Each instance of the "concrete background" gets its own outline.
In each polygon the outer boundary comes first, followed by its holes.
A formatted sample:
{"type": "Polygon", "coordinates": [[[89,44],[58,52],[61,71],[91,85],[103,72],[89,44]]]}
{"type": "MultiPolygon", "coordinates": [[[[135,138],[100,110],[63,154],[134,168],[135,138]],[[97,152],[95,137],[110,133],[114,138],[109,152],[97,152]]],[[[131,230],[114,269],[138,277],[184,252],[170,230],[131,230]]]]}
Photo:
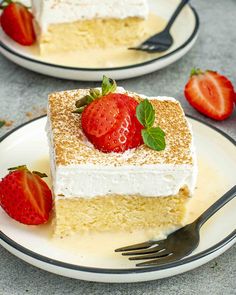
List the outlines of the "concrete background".
{"type": "MultiPolygon", "coordinates": [[[[54,275],[38,269],[27,264],[8,253],[4,248],[0,247],[0,294],[113,294],[117,295],[124,294],[204,294],[226,295],[235,294],[236,286],[236,245],[218,258],[199,268],[182,275],[157,281],[133,284],[102,284],[79,281],[54,275]]],[[[194,48],[181,60],[165,69],[142,77],[120,82],[125,88],[149,95],[165,95],[173,96],[181,101],[186,113],[202,119],[226,132],[236,140],[236,113],[229,119],[223,122],[217,123],[200,115],[188,105],[183,96],[183,88],[187,80],[191,68],[195,66],[205,69],[213,69],[225,73],[236,86],[236,34],[235,30],[236,8],[236,0],[225,0],[196,0],[191,2],[199,13],[201,20],[201,31],[200,36],[194,48]]],[[[52,91],[88,87],[92,87],[97,84],[56,79],[40,75],[21,68],[0,56],[0,119],[13,121],[12,126],[0,128],[0,136],[18,125],[44,113],[47,101],[47,94],[52,91]]]]}

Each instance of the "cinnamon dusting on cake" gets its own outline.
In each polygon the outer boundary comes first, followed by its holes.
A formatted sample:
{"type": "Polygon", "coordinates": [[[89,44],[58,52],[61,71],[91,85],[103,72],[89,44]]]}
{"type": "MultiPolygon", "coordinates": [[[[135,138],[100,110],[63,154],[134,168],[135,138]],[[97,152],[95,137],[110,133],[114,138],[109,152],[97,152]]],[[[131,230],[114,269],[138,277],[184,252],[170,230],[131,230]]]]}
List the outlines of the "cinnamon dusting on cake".
{"type": "MultiPolygon", "coordinates": [[[[156,118],[154,126],[160,126],[166,134],[166,150],[158,152],[143,145],[132,151],[132,154],[127,157],[123,154],[109,153],[104,153],[94,148],[84,135],[81,126],[81,115],[73,114],[72,111],[74,110],[76,101],[89,93],[89,89],[76,90],[60,92],[56,92],[49,95],[49,100],[48,117],[51,127],[53,150],[54,148],[56,165],[70,165],[89,164],[109,166],[113,165],[115,166],[132,165],[136,166],[160,164],[174,164],[178,165],[187,164],[193,165],[193,161],[191,149],[192,143],[192,135],[180,104],[176,101],[152,99],[151,102],[155,110],[156,118]]],[[[127,94],[140,101],[142,98],[137,94],[128,92],[127,94]]]]}

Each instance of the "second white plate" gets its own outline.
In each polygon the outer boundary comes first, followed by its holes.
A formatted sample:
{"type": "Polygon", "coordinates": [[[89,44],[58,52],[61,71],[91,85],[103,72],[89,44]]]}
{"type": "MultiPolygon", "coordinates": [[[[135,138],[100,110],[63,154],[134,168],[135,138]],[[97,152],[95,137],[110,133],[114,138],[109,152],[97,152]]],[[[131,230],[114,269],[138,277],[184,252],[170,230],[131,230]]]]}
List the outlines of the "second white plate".
{"type": "MultiPolygon", "coordinates": [[[[117,80],[122,79],[126,79],[143,75],[158,70],[167,66],[184,56],[193,46],[198,36],[199,28],[199,18],[197,12],[189,5],[187,5],[178,17],[172,28],[171,32],[174,39],[174,44],[169,50],[164,53],[159,55],[147,54],[144,61],[140,62],[138,56],[136,61],[132,64],[113,67],[106,67],[70,66],[64,65],[59,62],[54,62],[39,56],[29,47],[20,46],[5,35],[0,28],[0,52],[6,57],[15,63],[30,70],[54,77],[74,80],[93,81],[100,81],[104,74],[117,80]]],[[[176,8],[179,2],[178,0],[149,0],[151,9],[152,12],[164,19],[168,20],[173,12],[176,8]]]]}

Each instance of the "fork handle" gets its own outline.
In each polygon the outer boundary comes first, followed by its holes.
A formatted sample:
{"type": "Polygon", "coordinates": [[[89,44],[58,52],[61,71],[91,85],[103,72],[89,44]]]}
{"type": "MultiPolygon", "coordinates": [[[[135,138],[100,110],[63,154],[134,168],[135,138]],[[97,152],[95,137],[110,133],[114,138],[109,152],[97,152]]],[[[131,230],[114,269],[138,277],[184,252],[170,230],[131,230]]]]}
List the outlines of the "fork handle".
{"type": "Polygon", "coordinates": [[[202,214],[198,217],[194,223],[196,223],[196,224],[199,228],[213,215],[226,204],[236,196],[236,185],[235,185],[226,193],[218,200],[211,206],[202,214]]]}
{"type": "Polygon", "coordinates": [[[186,4],[189,4],[187,3],[191,0],[182,0],[172,15],[167,25],[166,26],[165,30],[168,31],[170,30],[174,22],[179,14],[186,4]]]}

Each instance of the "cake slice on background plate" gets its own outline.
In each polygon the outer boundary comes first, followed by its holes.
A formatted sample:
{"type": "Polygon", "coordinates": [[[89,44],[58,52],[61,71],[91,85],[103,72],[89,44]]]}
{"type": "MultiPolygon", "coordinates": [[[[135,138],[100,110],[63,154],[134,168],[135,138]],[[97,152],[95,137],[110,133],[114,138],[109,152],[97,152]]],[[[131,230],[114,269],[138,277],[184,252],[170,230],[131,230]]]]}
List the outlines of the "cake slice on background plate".
{"type": "Polygon", "coordinates": [[[167,97],[156,97],[148,98],[116,86],[114,81],[104,77],[102,88],[76,90],[53,93],[49,95],[47,132],[49,138],[51,167],[55,205],[55,236],[62,237],[73,233],[96,232],[111,232],[145,230],[152,232],[154,237],[161,232],[176,229],[184,224],[186,213],[186,204],[193,193],[196,181],[197,167],[194,151],[193,138],[190,128],[180,104],[177,100],[167,97]]]}
{"type": "Polygon", "coordinates": [[[44,55],[56,52],[63,52],[83,49],[115,47],[122,45],[131,46],[137,43],[145,33],[145,26],[149,13],[148,0],[105,0],[101,1],[97,0],[65,0],[61,1],[55,0],[32,0],[32,10],[35,21],[35,27],[40,50],[40,54],[44,55]]]}

